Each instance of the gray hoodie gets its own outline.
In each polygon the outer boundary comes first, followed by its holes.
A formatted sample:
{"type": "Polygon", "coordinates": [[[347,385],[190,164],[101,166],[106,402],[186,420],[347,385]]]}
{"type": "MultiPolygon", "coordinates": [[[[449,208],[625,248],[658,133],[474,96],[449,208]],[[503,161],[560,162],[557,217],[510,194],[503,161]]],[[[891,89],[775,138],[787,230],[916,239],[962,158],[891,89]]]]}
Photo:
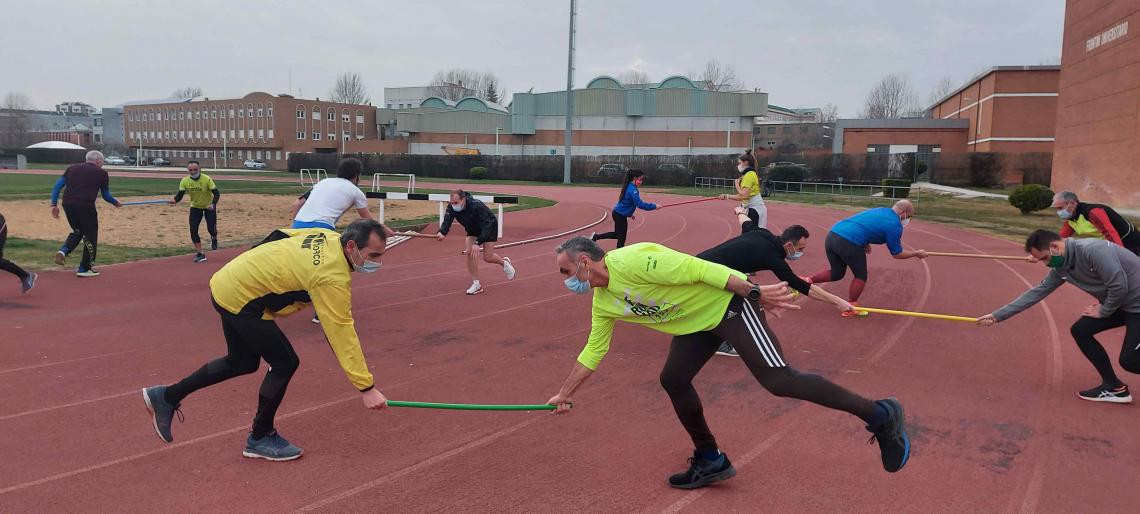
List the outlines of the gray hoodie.
{"type": "Polygon", "coordinates": [[[997,321],[1003,321],[1021,312],[1042,300],[1065,282],[1069,282],[1097,299],[1101,304],[1099,316],[1104,319],[1119,311],[1140,314],[1140,258],[1128,250],[1109,241],[1097,239],[1079,239],[1067,238],[1065,244],[1064,264],[1059,268],[1052,269],[1042,282],[1013,301],[993,313],[997,321]]]}

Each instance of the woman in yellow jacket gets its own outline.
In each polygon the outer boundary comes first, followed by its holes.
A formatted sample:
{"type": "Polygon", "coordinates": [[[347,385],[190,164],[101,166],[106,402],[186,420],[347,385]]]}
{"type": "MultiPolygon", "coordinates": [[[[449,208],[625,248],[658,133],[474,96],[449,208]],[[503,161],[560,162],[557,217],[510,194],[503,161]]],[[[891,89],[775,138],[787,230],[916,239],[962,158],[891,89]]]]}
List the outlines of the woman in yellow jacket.
{"type": "Polygon", "coordinates": [[[766,228],[767,216],[766,207],[761,194],[761,184],[756,168],[756,161],[750,150],[746,150],[744,154],[739,156],[737,169],[741,176],[734,181],[734,187],[738,193],[733,195],[727,194],[720,195],[720,199],[728,199],[740,201],[742,207],[747,208],[747,216],[760,228],[766,228]]]}

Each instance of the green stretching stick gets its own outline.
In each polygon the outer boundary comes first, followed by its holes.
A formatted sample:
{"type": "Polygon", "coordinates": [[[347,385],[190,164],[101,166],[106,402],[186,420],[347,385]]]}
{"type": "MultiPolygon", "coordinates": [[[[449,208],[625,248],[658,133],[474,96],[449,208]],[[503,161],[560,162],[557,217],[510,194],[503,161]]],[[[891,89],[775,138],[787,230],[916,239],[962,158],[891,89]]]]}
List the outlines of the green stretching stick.
{"type": "Polygon", "coordinates": [[[519,411],[548,410],[554,410],[557,406],[548,404],[529,404],[501,405],[469,404],[434,403],[430,402],[398,401],[387,401],[389,406],[394,407],[426,408],[437,409],[464,410],[519,411]]]}

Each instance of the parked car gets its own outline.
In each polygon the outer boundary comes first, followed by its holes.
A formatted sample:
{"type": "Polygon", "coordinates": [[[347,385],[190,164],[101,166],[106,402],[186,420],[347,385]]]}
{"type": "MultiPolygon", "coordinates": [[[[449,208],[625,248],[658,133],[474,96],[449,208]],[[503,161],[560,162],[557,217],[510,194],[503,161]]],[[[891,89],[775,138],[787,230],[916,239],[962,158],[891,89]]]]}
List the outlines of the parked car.
{"type": "Polygon", "coordinates": [[[133,166],[137,162],[135,157],[131,156],[128,155],[121,158],[125,161],[125,164],[133,166]]]}
{"type": "Polygon", "coordinates": [[[596,171],[596,176],[615,178],[623,178],[628,170],[628,169],[625,165],[617,163],[607,163],[609,164],[604,164],[596,171]]]}
{"type": "Polygon", "coordinates": [[[664,163],[666,164],[661,164],[656,167],[654,171],[661,172],[674,172],[683,173],[688,172],[687,168],[681,164],[671,163],[664,163]]]}
{"type": "Polygon", "coordinates": [[[126,160],[119,156],[109,156],[104,159],[105,164],[116,165],[126,165],[126,160]]]}
{"type": "Polygon", "coordinates": [[[260,160],[252,159],[248,159],[244,161],[244,167],[247,169],[267,169],[267,164],[260,160]]]}
{"type": "Polygon", "coordinates": [[[150,162],[151,166],[170,166],[172,161],[161,157],[157,157],[159,158],[155,158],[150,162]]]}

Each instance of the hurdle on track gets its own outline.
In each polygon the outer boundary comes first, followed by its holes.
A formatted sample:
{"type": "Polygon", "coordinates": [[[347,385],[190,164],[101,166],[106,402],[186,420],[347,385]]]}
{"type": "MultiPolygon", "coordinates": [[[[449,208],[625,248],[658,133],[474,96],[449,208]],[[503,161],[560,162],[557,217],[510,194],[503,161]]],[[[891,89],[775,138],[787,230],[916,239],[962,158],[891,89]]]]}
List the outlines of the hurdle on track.
{"type": "Polygon", "coordinates": [[[305,187],[307,178],[310,185],[314,185],[324,178],[328,178],[328,175],[325,169],[309,169],[299,169],[300,186],[305,187]]]}
{"type": "Polygon", "coordinates": [[[407,179],[406,192],[409,193],[415,193],[416,181],[416,176],[413,174],[385,173],[374,173],[372,181],[372,192],[378,192],[381,187],[381,177],[403,177],[407,179]]]}
{"type": "MultiPolygon", "coordinates": [[[[379,212],[378,219],[382,224],[384,220],[384,200],[434,201],[439,202],[439,224],[442,225],[445,214],[446,206],[450,201],[450,194],[446,193],[435,194],[413,193],[367,192],[366,197],[379,199],[379,212]]],[[[498,211],[497,215],[498,221],[498,237],[503,237],[503,230],[504,204],[519,204],[518,196],[472,195],[472,197],[486,203],[492,203],[497,204],[498,211]]]]}

